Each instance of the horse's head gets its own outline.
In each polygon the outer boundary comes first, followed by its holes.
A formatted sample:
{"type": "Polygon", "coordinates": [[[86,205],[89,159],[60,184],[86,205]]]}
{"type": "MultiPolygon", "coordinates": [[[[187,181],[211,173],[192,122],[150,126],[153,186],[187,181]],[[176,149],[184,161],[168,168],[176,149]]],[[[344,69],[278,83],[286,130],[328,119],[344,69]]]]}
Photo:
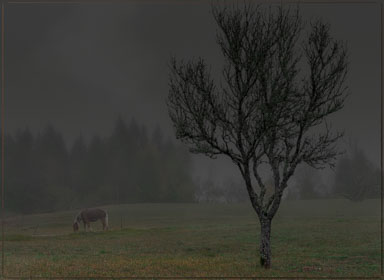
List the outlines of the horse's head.
{"type": "Polygon", "coordinates": [[[81,214],[77,215],[75,219],[74,218],[73,227],[74,232],[77,232],[79,228],[79,224],[82,220],[81,216],[79,215],[81,214]]]}
{"type": "Polygon", "coordinates": [[[74,232],[77,232],[79,228],[78,223],[76,222],[73,223],[73,228],[74,232]]]}

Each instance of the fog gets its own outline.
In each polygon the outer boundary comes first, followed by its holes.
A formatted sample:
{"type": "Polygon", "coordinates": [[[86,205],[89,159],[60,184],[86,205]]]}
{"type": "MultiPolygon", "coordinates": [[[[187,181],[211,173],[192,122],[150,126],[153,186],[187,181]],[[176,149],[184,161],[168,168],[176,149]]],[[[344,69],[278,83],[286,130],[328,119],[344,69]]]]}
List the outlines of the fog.
{"type": "MultiPolygon", "coordinates": [[[[5,47],[5,113],[6,133],[13,134],[28,127],[35,136],[42,132],[48,123],[52,125],[63,135],[68,150],[81,134],[88,143],[95,134],[105,138],[112,134],[116,120],[120,116],[128,123],[133,119],[152,133],[158,125],[166,137],[177,143],[165,102],[168,91],[169,60],[171,56],[181,59],[204,57],[212,66],[213,73],[219,73],[223,61],[215,40],[216,27],[211,14],[209,1],[163,1],[153,2],[131,1],[123,4],[30,5],[26,4],[8,4],[6,14],[5,47]]],[[[307,23],[311,18],[320,17],[330,23],[333,37],[347,42],[350,54],[350,67],[347,83],[351,93],[343,109],[331,117],[334,130],[345,130],[346,139],[352,138],[357,140],[369,159],[378,167],[380,162],[380,11],[376,4],[303,4],[300,9],[307,23]]],[[[239,172],[227,158],[212,160],[200,155],[192,155],[193,179],[201,182],[214,181],[218,186],[230,181],[241,182],[239,172]]],[[[321,175],[328,190],[331,171],[327,170],[321,175]]]]}

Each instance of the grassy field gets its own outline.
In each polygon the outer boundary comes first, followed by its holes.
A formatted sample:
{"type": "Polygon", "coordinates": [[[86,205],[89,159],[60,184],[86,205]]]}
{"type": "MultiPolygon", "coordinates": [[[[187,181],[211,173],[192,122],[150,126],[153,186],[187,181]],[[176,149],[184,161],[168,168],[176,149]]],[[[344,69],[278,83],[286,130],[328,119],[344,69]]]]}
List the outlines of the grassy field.
{"type": "Polygon", "coordinates": [[[368,200],[361,203],[353,203],[343,200],[316,200],[312,201],[284,201],[272,225],[272,267],[268,272],[260,267],[258,261],[259,225],[250,203],[240,204],[137,204],[102,207],[108,211],[111,231],[101,232],[101,223],[93,224],[93,232],[85,233],[82,228],[80,233],[73,233],[71,226],[74,216],[79,210],[55,213],[9,217],[5,226],[4,271],[7,276],[159,276],[215,276],[219,277],[262,276],[298,276],[302,277],[321,276],[367,277],[380,275],[380,200],[368,200]]]}

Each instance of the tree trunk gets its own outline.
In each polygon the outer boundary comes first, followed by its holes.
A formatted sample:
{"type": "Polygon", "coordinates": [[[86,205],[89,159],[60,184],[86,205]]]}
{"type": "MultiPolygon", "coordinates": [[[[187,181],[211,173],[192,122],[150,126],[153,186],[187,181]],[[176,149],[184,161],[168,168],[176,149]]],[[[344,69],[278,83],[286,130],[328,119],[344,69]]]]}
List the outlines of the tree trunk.
{"type": "Polygon", "coordinates": [[[271,220],[267,218],[265,219],[260,219],[261,230],[260,241],[260,263],[265,269],[269,269],[271,265],[271,249],[270,244],[271,224],[271,220]]]}

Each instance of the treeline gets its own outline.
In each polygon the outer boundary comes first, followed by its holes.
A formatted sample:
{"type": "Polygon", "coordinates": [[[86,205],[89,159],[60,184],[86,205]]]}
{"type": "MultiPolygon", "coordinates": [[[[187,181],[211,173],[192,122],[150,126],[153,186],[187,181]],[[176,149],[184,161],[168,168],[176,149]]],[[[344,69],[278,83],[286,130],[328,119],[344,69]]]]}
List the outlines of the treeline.
{"type": "MultiPolygon", "coordinates": [[[[283,200],[302,200],[325,199],[338,199],[343,198],[351,201],[358,202],[368,199],[381,199],[381,173],[380,168],[369,159],[363,147],[357,144],[358,141],[351,139],[345,148],[345,153],[337,160],[335,168],[324,173],[307,165],[302,165],[297,168],[294,175],[289,182],[289,187],[284,191],[283,200]]],[[[227,180],[220,184],[209,178],[201,182],[197,182],[197,187],[195,196],[198,202],[223,202],[225,203],[249,201],[249,197],[242,179],[232,180],[227,180]]],[[[274,181],[272,177],[267,178],[263,177],[266,188],[266,196],[268,197],[272,195],[274,191],[274,181]]]]}
{"type": "Polygon", "coordinates": [[[80,135],[68,149],[62,135],[52,125],[48,125],[44,130],[34,134],[27,128],[12,135],[6,135],[5,156],[5,208],[9,211],[20,213],[26,213],[52,211],[106,204],[158,202],[189,202],[194,200],[194,186],[190,173],[192,163],[188,151],[183,147],[174,145],[170,140],[164,139],[162,130],[158,127],[149,134],[146,127],[133,120],[128,124],[121,118],[117,118],[113,132],[109,137],[94,136],[90,141],[86,141],[80,135]]]}
{"type": "Polygon", "coordinates": [[[328,183],[326,183],[318,170],[305,166],[298,168],[294,178],[294,182],[288,190],[287,199],[306,199],[329,198],[344,198],[356,202],[362,201],[366,199],[379,199],[381,196],[381,174],[379,166],[375,165],[368,157],[363,147],[358,144],[356,139],[350,139],[345,147],[345,152],[338,160],[333,172],[328,175],[328,183]]]}

